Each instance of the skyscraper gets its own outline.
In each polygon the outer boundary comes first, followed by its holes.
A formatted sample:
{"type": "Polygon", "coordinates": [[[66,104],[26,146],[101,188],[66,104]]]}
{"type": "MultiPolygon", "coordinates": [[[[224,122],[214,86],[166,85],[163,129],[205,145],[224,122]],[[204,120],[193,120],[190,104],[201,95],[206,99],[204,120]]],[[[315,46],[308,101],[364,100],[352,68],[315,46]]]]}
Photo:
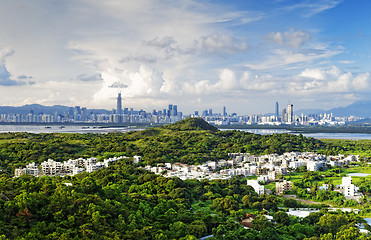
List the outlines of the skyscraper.
{"type": "Polygon", "coordinates": [[[226,116],[227,115],[226,111],[226,107],[224,105],[223,110],[223,116],[226,116]]]}
{"type": "Polygon", "coordinates": [[[283,122],[287,122],[287,113],[285,107],[282,111],[281,121],[283,122]]]}
{"type": "Polygon", "coordinates": [[[292,123],[294,120],[293,105],[294,104],[289,103],[287,107],[287,121],[288,123],[292,123]]]}
{"type": "Polygon", "coordinates": [[[121,93],[118,93],[117,102],[117,111],[116,111],[118,115],[121,115],[122,113],[122,102],[121,93]]]}
{"type": "Polygon", "coordinates": [[[278,121],[279,118],[279,106],[278,102],[276,102],[275,111],[275,116],[278,121]]]}

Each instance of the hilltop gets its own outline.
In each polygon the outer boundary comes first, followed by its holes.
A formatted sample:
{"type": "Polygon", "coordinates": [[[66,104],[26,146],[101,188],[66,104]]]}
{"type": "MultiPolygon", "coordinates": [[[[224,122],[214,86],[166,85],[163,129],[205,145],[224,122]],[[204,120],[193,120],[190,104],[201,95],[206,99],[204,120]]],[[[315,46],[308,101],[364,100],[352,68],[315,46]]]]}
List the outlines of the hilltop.
{"type": "Polygon", "coordinates": [[[214,132],[218,131],[218,128],[214,126],[211,125],[201,118],[188,118],[183,120],[182,120],[173,124],[166,126],[166,128],[174,130],[184,131],[201,130],[210,131],[214,132]]]}

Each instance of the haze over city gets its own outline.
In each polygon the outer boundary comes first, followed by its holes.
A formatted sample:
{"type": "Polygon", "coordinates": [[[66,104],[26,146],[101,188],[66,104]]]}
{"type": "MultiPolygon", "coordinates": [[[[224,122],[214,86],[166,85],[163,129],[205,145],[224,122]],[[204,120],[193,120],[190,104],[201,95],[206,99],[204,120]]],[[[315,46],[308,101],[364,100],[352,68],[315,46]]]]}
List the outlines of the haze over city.
{"type": "Polygon", "coordinates": [[[369,11],[371,2],[366,0],[353,1],[343,0],[288,1],[284,0],[260,1],[255,0],[243,1],[156,1],[82,0],[50,1],[4,0],[0,9],[0,80],[1,106],[19,106],[27,104],[61,105],[111,109],[115,104],[118,91],[123,95],[123,107],[149,110],[162,108],[170,103],[179,104],[184,112],[213,108],[218,109],[225,105],[229,111],[244,114],[272,112],[274,102],[278,101],[283,106],[294,101],[296,109],[311,108],[329,109],[335,107],[348,105],[358,100],[371,100],[370,91],[370,22],[369,11]]]}

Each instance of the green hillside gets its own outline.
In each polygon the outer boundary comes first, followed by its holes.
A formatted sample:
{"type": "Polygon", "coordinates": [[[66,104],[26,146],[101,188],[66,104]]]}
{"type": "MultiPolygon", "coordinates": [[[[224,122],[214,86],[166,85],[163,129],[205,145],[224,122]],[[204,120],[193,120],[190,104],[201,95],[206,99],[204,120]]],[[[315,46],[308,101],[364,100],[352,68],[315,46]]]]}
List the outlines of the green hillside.
{"type": "MultiPolygon", "coordinates": [[[[44,134],[10,133],[0,134],[0,161],[2,168],[0,172],[0,240],[9,239],[146,239],[170,239],[195,240],[205,236],[213,235],[211,239],[245,239],[260,240],[279,239],[283,240],[322,239],[348,239],[364,239],[356,225],[364,221],[353,213],[329,213],[324,209],[303,219],[291,217],[278,207],[297,207],[304,206],[294,200],[272,195],[257,195],[251,187],[246,185],[245,179],[236,177],[226,180],[191,180],[183,181],[178,178],[168,178],[145,171],[132,164],[132,159],[123,159],[108,167],[93,172],[61,177],[36,177],[24,175],[18,178],[12,178],[13,167],[22,167],[29,162],[40,162],[50,158],[61,161],[71,158],[98,156],[100,158],[122,155],[142,155],[145,163],[180,161],[188,163],[200,163],[209,159],[218,159],[226,156],[230,152],[266,153],[292,151],[333,151],[332,147],[318,140],[287,134],[276,134],[263,136],[237,131],[218,131],[206,123],[198,119],[188,119],[179,123],[163,127],[128,133],[92,134],[44,134]],[[251,229],[245,229],[239,224],[248,212],[254,214],[258,217],[253,221],[251,229]],[[264,217],[268,214],[275,220],[271,222],[264,217]]],[[[362,202],[368,210],[369,203],[367,195],[362,202]]]]}
{"type": "Polygon", "coordinates": [[[146,164],[161,162],[179,162],[191,164],[197,164],[210,160],[227,159],[228,153],[241,152],[256,154],[282,153],[292,151],[326,151],[326,145],[319,140],[288,134],[258,135],[240,131],[220,131],[203,120],[198,118],[190,118],[174,124],[162,127],[126,133],[92,134],[65,134],[57,133],[51,134],[5,133],[0,134],[0,166],[12,173],[16,167],[24,167],[27,163],[34,162],[40,163],[50,158],[60,162],[71,158],[75,159],[81,157],[97,157],[101,159],[115,156],[124,155],[128,156],[141,155],[146,164]]]}

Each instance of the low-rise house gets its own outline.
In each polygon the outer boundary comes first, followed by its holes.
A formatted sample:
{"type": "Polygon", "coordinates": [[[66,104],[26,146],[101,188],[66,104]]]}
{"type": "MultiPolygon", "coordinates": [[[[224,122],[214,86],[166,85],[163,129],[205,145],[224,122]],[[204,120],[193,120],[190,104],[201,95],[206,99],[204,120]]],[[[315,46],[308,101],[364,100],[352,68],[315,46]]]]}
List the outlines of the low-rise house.
{"type": "Polygon", "coordinates": [[[142,162],[142,157],[140,156],[134,156],[133,159],[133,163],[136,164],[142,162]]]}

